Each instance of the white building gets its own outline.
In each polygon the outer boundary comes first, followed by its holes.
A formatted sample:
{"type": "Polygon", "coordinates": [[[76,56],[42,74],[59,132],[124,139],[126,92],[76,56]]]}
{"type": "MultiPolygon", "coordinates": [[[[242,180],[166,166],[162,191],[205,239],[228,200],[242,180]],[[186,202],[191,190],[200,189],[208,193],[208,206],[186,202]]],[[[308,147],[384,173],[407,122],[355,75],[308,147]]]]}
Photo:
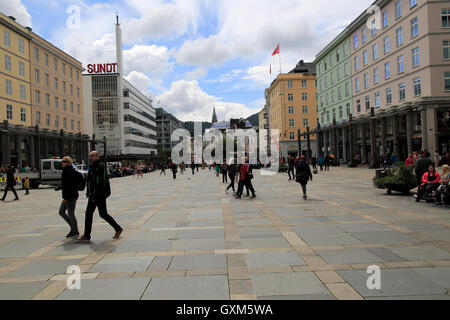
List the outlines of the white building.
{"type": "MultiPolygon", "coordinates": [[[[85,130],[87,134],[94,135],[98,139],[107,138],[108,155],[120,157],[135,156],[149,156],[157,153],[156,126],[156,114],[150,99],[143,94],[130,83],[123,78],[122,37],[120,26],[117,20],[116,29],[116,47],[117,63],[93,64],[88,65],[87,74],[83,74],[83,87],[85,110],[85,130]]],[[[99,145],[99,151],[103,152],[99,145]]]]}

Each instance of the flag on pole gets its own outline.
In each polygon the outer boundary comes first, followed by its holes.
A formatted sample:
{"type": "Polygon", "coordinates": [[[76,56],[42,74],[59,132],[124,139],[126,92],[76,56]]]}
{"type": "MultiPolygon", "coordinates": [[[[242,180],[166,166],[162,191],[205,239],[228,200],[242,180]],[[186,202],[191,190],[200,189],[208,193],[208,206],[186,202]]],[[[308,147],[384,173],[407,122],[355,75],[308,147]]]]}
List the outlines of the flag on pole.
{"type": "Polygon", "coordinates": [[[278,44],[275,50],[272,55],[273,56],[278,55],[276,54],[280,54],[280,49],[279,44],[278,44]]]}

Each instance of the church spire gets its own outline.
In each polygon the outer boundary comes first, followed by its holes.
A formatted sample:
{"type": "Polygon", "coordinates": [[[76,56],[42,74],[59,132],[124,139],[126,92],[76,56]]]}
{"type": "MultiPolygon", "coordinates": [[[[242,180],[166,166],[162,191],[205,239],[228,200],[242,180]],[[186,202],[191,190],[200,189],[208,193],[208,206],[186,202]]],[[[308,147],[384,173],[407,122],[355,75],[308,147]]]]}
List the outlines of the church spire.
{"type": "Polygon", "coordinates": [[[218,122],[216,112],[215,107],[214,107],[212,119],[212,123],[216,123],[218,122]]]}

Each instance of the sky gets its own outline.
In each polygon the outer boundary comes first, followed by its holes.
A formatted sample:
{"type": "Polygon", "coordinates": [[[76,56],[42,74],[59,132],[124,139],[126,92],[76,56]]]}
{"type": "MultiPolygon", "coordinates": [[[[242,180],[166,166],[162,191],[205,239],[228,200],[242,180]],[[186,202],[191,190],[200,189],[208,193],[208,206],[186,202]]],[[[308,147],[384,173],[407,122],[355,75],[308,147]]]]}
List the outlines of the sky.
{"type": "Polygon", "coordinates": [[[300,60],[311,63],[318,52],[372,4],[372,0],[233,0],[75,0],[0,0],[0,11],[8,16],[13,15],[21,25],[32,27],[35,32],[83,63],[85,69],[89,63],[115,63],[115,16],[118,11],[123,34],[124,64],[124,77],[153,100],[154,107],[162,107],[183,121],[211,121],[214,106],[220,121],[232,118],[247,117],[261,110],[265,103],[264,90],[279,73],[281,60],[282,73],[290,72],[300,60]],[[271,57],[276,45],[280,43],[280,56],[271,57]]]}

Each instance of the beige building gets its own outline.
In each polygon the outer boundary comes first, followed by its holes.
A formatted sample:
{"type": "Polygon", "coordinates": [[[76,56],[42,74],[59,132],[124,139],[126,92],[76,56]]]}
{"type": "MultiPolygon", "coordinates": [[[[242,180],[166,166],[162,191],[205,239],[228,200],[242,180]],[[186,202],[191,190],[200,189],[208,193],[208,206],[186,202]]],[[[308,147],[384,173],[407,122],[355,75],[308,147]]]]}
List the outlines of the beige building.
{"type": "MultiPolygon", "coordinates": [[[[310,131],[314,130],[317,124],[317,84],[314,64],[301,61],[289,74],[280,74],[273,82],[268,90],[269,102],[270,107],[269,112],[270,130],[276,129],[280,130],[280,155],[285,158],[289,155],[297,156],[301,154],[307,155],[307,140],[303,135],[310,127],[310,131]],[[301,150],[299,150],[298,135],[299,129],[302,135],[301,138],[301,150]]],[[[311,140],[310,149],[313,155],[317,152],[314,140],[316,136],[310,135],[311,140]]]]}
{"type": "Polygon", "coordinates": [[[83,70],[82,63],[72,57],[37,35],[30,31],[29,33],[31,37],[30,46],[30,58],[32,118],[32,126],[38,125],[40,128],[54,130],[63,130],[66,132],[75,133],[84,132],[83,101],[83,95],[82,74],[83,70]]]}
{"type": "Polygon", "coordinates": [[[364,13],[350,25],[353,102],[353,120],[360,123],[355,127],[356,151],[362,153],[363,161],[370,158],[370,163],[376,164],[377,156],[383,152],[394,152],[402,158],[415,151],[426,149],[432,153],[436,150],[441,153],[449,151],[450,137],[450,2],[433,0],[380,0],[373,3],[381,9],[379,13],[380,18],[378,22],[376,16],[364,13]],[[376,117],[373,123],[369,124],[371,111],[376,117]],[[367,139],[370,125],[374,126],[368,142],[367,139]]]}

